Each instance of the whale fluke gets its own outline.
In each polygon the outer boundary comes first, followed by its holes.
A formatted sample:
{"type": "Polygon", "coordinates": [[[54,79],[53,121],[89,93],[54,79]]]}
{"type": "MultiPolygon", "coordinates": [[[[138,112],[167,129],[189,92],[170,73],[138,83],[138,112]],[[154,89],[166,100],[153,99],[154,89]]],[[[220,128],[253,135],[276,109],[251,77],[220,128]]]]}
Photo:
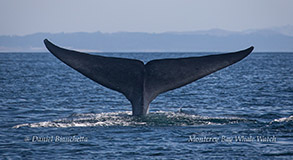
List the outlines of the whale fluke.
{"type": "Polygon", "coordinates": [[[164,92],[184,86],[214,72],[233,64],[241,60],[251,53],[253,49],[253,47],[237,52],[199,57],[176,58],[153,60],[145,64],[141,61],[132,59],[109,57],[89,54],[61,48],[53,44],[46,39],[44,41],[45,45],[50,52],[63,62],[78,71],[82,74],[96,82],[106,87],[121,93],[131,102],[133,115],[146,115],[148,112],[150,102],[156,98],[160,94],[164,92]]]}

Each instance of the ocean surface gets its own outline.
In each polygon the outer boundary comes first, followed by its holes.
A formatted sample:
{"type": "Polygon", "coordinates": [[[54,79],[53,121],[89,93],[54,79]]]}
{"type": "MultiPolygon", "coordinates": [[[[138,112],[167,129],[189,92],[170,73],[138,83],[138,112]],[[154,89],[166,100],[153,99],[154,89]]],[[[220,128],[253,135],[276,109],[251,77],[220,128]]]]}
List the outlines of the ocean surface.
{"type": "MultiPolygon", "coordinates": [[[[131,117],[131,104],[123,95],[97,84],[66,65],[49,53],[0,53],[0,159],[143,159],[293,159],[293,53],[257,53],[253,53],[240,62],[178,89],[167,92],[157,97],[150,105],[150,114],[144,117],[131,117]]],[[[207,55],[213,53],[96,53],[100,55],[140,59],[145,62],[153,59],[177,57],[185,57],[207,55]]]]}

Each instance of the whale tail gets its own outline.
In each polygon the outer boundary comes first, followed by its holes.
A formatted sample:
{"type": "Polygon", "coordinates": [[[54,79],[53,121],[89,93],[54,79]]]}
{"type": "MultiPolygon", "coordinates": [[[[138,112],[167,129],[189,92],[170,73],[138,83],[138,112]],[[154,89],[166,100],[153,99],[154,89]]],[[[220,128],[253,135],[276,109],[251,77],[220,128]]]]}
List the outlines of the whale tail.
{"type": "Polygon", "coordinates": [[[45,45],[50,52],[59,59],[66,64],[92,80],[106,87],[121,93],[131,102],[133,115],[146,115],[148,112],[150,102],[160,94],[167,91],[181,87],[212,73],[235,63],[241,60],[251,53],[253,49],[253,47],[241,51],[230,53],[197,57],[152,60],[145,64],[141,61],[133,59],[120,58],[99,56],[100,55],[91,55],[89,54],[61,48],[53,44],[46,39],[44,41],[45,45]]]}

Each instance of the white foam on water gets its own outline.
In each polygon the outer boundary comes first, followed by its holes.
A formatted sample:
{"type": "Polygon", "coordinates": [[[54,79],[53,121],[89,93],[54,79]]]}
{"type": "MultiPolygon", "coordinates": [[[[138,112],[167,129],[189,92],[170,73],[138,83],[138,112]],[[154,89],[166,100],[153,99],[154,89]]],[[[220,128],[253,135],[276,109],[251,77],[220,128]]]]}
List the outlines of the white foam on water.
{"type": "Polygon", "coordinates": [[[237,123],[246,121],[247,120],[235,117],[209,117],[196,115],[192,115],[183,113],[159,111],[151,113],[146,116],[140,117],[134,117],[130,111],[125,112],[115,112],[92,114],[94,113],[78,114],[73,114],[67,118],[59,119],[51,121],[47,121],[35,123],[30,123],[20,124],[13,127],[13,128],[28,127],[54,127],[58,128],[71,127],[82,127],[105,126],[183,126],[206,125],[221,125],[237,123]]]}
{"type": "Polygon", "coordinates": [[[286,122],[293,121],[293,115],[292,115],[288,117],[278,118],[280,119],[275,119],[271,122],[286,122]]]}

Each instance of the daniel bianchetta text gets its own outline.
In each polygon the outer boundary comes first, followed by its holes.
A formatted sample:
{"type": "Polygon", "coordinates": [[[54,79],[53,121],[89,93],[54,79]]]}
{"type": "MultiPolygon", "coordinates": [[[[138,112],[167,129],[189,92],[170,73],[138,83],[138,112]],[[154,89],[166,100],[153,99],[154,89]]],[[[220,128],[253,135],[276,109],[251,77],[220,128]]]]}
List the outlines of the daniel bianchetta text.
{"type": "Polygon", "coordinates": [[[199,137],[195,135],[190,135],[192,136],[189,136],[188,142],[203,143],[217,143],[221,142],[226,143],[232,143],[234,142],[239,143],[243,142],[244,143],[254,142],[263,143],[272,143],[277,142],[277,140],[276,136],[235,136],[227,137],[229,136],[213,137],[206,137],[208,136],[199,137]]]}
{"type": "Polygon", "coordinates": [[[88,138],[83,136],[33,136],[31,137],[25,137],[24,141],[29,142],[48,142],[46,143],[54,142],[58,143],[58,142],[62,143],[63,142],[87,142],[88,140],[88,138]]]}

